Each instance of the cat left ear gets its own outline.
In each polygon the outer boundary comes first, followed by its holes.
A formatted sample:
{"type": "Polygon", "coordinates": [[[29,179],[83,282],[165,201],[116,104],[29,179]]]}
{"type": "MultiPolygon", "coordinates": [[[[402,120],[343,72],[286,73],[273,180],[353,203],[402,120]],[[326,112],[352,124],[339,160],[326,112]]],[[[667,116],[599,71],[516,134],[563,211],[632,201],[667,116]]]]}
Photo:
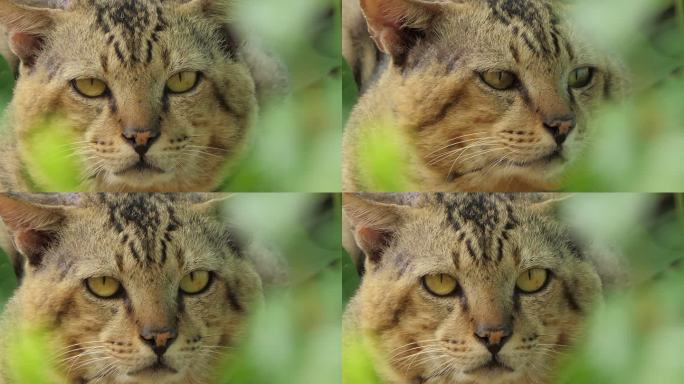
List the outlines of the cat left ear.
{"type": "MultiPolygon", "coordinates": [[[[361,264],[367,259],[371,263],[376,264],[381,261],[383,253],[391,243],[394,236],[411,208],[407,206],[393,204],[367,198],[369,194],[362,195],[347,193],[343,195],[343,206],[345,218],[348,223],[356,244],[363,252],[365,258],[354,259],[360,273],[363,269],[361,264]]],[[[354,257],[354,250],[346,249],[354,257]]]]}
{"type": "Polygon", "coordinates": [[[193,209],[201,213],[207,214],[211,214],[217,212],[222,204],[233,195],[225,193],[191,193],[186,195],[186,197],[189,201],[193,209]]]}
{"type": "Polygon", "coordinates": [[[57,239],[57,232],[66,217],[66,210],[61,207],[52,207],[29,202],[16,195],[10,195],[2,193],[0,197],[0,216],[10,236],[10,241],[14,248],[6,250],[12,257],[12,264],[19,278],[23,270],[24,260],[31,266],[38,266],[42,263],[45,252],[57,239]]]}
{"type": "Polygon", "coordinates": [[[401,65],[406,54],[424,32],[428,29],[433,18],[443,10],[444,5],[441,1],[403,0],[360,0],[360,4],[367,22],[368,29],[379,50],[391,56],[396,64],[401,65]]]}
{"type": "Polygon", "coordinates": [[[192,11],[196,12],[200,11],[208,15],[217,16],[221,18],[225,18],[229,16],[233,8],[234,0],[188,0],[183,6],[192,11]]]}
{"type": "Polygon", "coordinates": [[[535,193],[530,196],[530,203],[529,208],[535,211],[542,212],[551,212],[557,208],[561,204],[572,197],[574,195],[567,193],[535,193]]]}
{"type": "Polygon", "coordinates": [[[53,26],[55,14],[60,9],[66,6],[66,2],[60,1],[27,1],[28,5],[21,5],[19,1],[15,2],[8,0],[0,0],[0,22],[4,25],[8,32],[8,41],[11,51],[18,57],[22,64],[32,67],[38,54],[39,54],[42,48],[45,36],[53,26]]]}

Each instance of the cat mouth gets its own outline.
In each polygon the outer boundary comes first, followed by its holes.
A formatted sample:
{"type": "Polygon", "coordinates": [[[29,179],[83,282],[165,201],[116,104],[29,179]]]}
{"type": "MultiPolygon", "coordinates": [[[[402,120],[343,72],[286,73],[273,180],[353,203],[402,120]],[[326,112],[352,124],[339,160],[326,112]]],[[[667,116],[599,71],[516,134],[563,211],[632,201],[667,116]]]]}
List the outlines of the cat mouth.
{"type": "Polygon", "coordinates": [[[123,176],[127,174],[138,173],[136,174],[145,173],[166,173],[163,169],[153,165],[147,160],[143,157],[141,157],[138,162],[122,170],[115,172],[115,175],[119,176],[123,176]]]}
{"type": "Polygon", "coordinates": [[[500,361],[494,356],[490,361],[478,367],[464,371],[466,372],[463,373],[475,375],[480,374],[495,375],[502,374],[515,371],[514,369],[508,366],[500,361]]]}
{"type": "Polygon", "coordinates": [[[164,363],[158,360],[155,363],[143,368],[128,373],[128,376],[156,375],[163,375],[167,374],[170,375],[174,374],[178,372],[177,370],[170,367],[164,363]]]}
{"type": "Polygon", "coordinates": [[[544,166],[554,164],[561,164],[567,161],[563,153],[563,149],[559,147],[549,154],[548,154],[536,159],[527,161],[520,161],[506,160],[505,163],[509,165],[520,167],[532,167],[538,165],[544,166]]]}

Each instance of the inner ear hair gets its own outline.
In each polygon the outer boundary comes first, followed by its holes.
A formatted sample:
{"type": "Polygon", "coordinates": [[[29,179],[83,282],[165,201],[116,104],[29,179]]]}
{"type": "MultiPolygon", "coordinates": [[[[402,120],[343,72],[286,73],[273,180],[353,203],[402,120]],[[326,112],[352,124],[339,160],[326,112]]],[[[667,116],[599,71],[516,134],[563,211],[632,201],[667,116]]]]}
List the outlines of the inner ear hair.
{"type": "MultiPolygon", "coordinates": [[[[357,251],[362,251],[370,263],[376,264],[381,262],[382,254],[391,243],[395,235],[410,207],[391,204],[370,199],[368,194],[360,195],[346,192],[343,196],[343,206],[347,230],[352,231],[354,242],[358,249],[347,249],[355,262],[359,272],[363,271],[364,258],[356,257],[357,251]]],[[[351,246],[347,243],[347,248],[351,246]]]]}
{"type": "MultiPolygon", "coordinates": [[[[60,12],[60,10],[49,8],[40,8],[17,4],[9,0],[0,0],[0,22],[7,31],[8,43],[10,50],[19,58],[20,62],[28,67],[33,67],[37,56],[42,49],[44,41],[44,37],[53,26],[53,17],[55,12],[60,12]]],[[[37,2],[29,2],[33,6],[37,2]]],[[[55,4],[46,4],[47,7],[55,4]]],[[[3,55],[7,56],[4,51],[3,55]]]]}
{"type": "MultiPolygon", "coordinates": [[[[21,195],[13,195],[0,193],[0,217],[4,226],[0,228],[3,236],[7,234],[14,249],[8,249],[15,272],[19,275],[24,269],[24,260],[31,266],[36,267],[42,264],[45,251],[57,241],[57,233],[66,217],[66,208],[42,205],[23,200],[21,195]]],[[[10,244],[4,244],[7,248],[10,244]]]]}
{"type": "Polygon", "coordinates": [[[430,2],[418,0],[360,0],[361,7],[367,23],[369,32],[379,50],[391,56],[395,64],[402,65],[406,54],[429,27],[433,18],[443,10],[445,2],[430,2]]]}

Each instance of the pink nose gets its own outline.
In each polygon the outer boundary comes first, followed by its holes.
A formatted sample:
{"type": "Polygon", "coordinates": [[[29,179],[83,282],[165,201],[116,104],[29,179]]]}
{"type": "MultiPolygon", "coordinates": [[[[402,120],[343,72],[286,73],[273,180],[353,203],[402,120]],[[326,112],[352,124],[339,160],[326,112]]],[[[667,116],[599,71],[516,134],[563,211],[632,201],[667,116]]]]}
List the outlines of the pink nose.
{"type": "Polygon", "coordinates": [[[564,143],[568,136],[575,127],[576,121],[574,116],[563,116],[565,117],[555,118],[544,121],[544,126],[546,129],[552,136],[557,145],[561,145],[564,143]]]}

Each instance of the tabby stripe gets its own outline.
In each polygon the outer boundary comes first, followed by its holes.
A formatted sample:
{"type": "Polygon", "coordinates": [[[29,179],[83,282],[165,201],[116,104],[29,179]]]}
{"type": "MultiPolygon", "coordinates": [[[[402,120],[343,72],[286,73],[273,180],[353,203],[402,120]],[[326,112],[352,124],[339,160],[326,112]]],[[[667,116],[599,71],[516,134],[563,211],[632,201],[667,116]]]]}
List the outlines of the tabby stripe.
{"type": "Polygon", "coordinates": [[[117,40],[114,44],[115,53],[121,63],[125,63],[125,60],[123,54],[120,49],[119,43],[117,40]]]}
{"type": "Polygon", "coordinates": [[[148,64],[150,63],[152,59],[152,55],[153,47],[151,40],[148,39],[146,42],[147,44],[147,51],[146,64],[148,64]]]}
{"type": "Polygon", "coordinates": [[[136,261],[136,262],[140,262],[140,256],[136,250],[132,240],[128,244],[130,252],[132,256],[136,261]]]}
{"type": "Polygon", "coordinates": [[[604,96],[607,100],[611,100],[612,98],[612,91],[611,93],[612,85],[612,77],[610,73],[606,72],[604,76],[604,86],[603,88],[604,96]]]}
{"type": "Polygon", "coordinates": [[[237,312],[243,312],[243,308],[233,290],[229,284],[226,284],[226,297],[232,309],[237,312]]]}
{"type": "Polygon", "coordinates": [[[563,293],[566,300],[570,309],[576,312],[582,312],[581,308],[573,295],[571,290],[567,284],[564,280],[563,285],[563,293]]]}
{"type": "Polygon", "coordinates": [[[475,259],[476,257],[475,251],[474,251],[471,240],[469,239],[467,240],[466,241],[466,246],[467,250],[471,257],[471,258],[475,259]]]}
{"type": "Polygon", "coordinates": [[[449,101],[443,105],[437,115],[431,119],[430,119],[419,124],[418,128],[423,129],[435,125],[444,119],[447,115],[450,110],[457,105],[464,91],[462,88],[460,88],[448,99],[449,101]]]}
{"type": "Polygon", "coordinates": [[[121,273],[123,270],[123,256],[121,253],[117,252],[115,254],[115,261],[118,269],[121,273]]]}
{"type": "Polygon", "coordinates": [[[513,58],[516,63],[519,63],[520,61],[519,53],[516,47],[511,43],[509,49],[510,47],[510,51],[513,58]]]}
{"type": "Polygon", "coordinates": [[[217,84],[212,81],[212,88],[214,92],[215,98],[222,110],[234,116],[241,118],[242,114],[237,113],[233,107],[229,105],[220,89],[217,84]]]}

